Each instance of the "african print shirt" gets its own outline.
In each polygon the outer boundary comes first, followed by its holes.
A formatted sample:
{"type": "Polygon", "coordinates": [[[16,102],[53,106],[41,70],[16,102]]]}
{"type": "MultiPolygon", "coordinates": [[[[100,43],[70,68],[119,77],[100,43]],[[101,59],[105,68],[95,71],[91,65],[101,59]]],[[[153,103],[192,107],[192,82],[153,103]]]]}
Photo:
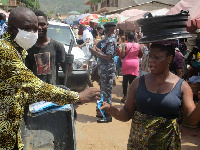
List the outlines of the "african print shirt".
{"type": "Polygon", "coordinates": [[[50,101],[55,103],[59,105],[63,105],[69,103],[76,103],[79,99],[78,92],[67,91],[65,90],[46,83],[41,80],[35,76],[33,74],[29,69],[27,69],[24,63],[25,57],[28,52],[20,47],[16,43],[8,32],[3,35],[3,39],[0,40],[0,60],[1,58],[0,65],[0,149],[10,150],[13,149],[17,142],[18,147],[20,150],[23,148],[23,144],[21,143],[20,126],[22,122],[24,113],[24,106],[28,104],[36,102],[37,100],[41,100],[50,101]]]}

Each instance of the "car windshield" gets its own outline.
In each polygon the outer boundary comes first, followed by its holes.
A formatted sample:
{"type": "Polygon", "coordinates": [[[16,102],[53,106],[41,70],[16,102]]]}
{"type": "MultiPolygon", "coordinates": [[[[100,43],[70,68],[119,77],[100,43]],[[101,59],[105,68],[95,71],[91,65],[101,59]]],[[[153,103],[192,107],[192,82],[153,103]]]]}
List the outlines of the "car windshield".
{"type": "Polygon", "coordinates": [[[50,24],[48,28],[47,36],[50,38],[55,40],[61,43],[66,45],[70,45],[71,39],[75,39],[74,38],[69,26],[64,26],[54,25],[50,24]]]}

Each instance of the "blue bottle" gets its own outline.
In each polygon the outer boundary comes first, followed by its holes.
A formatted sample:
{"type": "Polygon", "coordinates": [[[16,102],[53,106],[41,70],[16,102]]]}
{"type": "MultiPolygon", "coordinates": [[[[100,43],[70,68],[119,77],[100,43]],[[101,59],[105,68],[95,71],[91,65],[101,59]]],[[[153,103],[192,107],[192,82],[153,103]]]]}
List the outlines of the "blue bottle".
{"type": "Polygon", "coordinates": [[[100,101],[97,102],[97,106],[101,113],[104,119],[106,119],[104,112],[105,114],[105,110],[101,110],[100,106],[101,107],[103,103],[103,92],[101,92],[101,97],[100,101]]]}

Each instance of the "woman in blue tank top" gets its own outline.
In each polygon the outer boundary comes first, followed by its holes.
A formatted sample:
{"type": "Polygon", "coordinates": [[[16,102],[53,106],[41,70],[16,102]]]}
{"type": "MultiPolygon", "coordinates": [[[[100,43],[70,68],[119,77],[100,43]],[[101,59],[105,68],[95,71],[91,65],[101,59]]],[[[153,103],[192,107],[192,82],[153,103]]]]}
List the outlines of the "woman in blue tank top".
{"type": "Polygon", "coordinates": [[[138,77],[134,80],[129,89],[127,100],[123,108],[119,109],[106,103],[103,104],[102,109],[106,110],[109,114],[118,120],[123,121],[128,121],[132,119],[130,134],[128,142],[127,149],[140,150],[166,150],[170,149],[179,150],[181,149],[181,139],[179,129],[179,121],[178,119],[182,111],[183,113],[183,117],[185,122],[190,125],[196,125],[200,124],[200,102],[196,107],[193,100],[193,94],[191,89],[187,82],[181,79],[169,71],[169,67],[173,60],[175,52],[174,46],[172,45],[173,41],[165,41],[163,42],[152,43],[150,50],[149,57],[149,65],[150,73],[140,77],[138,77]]]}

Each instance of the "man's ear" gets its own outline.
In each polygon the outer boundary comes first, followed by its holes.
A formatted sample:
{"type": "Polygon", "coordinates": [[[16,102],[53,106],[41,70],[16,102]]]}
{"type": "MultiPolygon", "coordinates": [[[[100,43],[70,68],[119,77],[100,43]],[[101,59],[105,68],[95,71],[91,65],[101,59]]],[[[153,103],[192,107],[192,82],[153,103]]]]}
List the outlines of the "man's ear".
{"type": "Polygon", "coordinates": [[[7,30],[12,36],[14,34],[14,30],[13,27],[9,26],[8,26],[7,30]]]}
{"type": "Polygon", "coordinates": [[[18,32],[17,28],[11,27],[13,26],[8,26],[7,31],[11,34],[13,38],[15,38],[18,32]]]}
{"type": "Polygon", "coordinates": [[[12,27],[8,26],[7,30],[11,35],[13,31],[12,27]]]}

